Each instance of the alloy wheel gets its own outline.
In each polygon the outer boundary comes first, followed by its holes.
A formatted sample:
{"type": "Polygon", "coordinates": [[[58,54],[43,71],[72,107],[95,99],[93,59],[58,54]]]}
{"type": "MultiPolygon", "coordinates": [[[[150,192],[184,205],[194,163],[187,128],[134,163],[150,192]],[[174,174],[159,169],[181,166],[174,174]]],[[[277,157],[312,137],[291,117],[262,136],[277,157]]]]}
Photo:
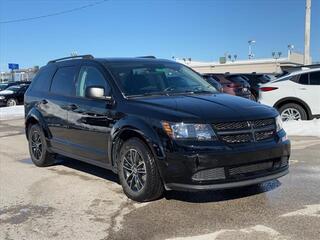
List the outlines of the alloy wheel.
{"type": "Polygon", "coordinates": [[[146,165],[142,157],[137,150],[133,149],[129,149],[124,156],[123,161],[123,171],[125,180],[130,189],[135,192],[139,192],[145,185],[146,179],[146,165]]]}
{"type": "Polygon", "coordinates": [[[293,108],[286,108],[281,114],[281,118],[285,123],[285,121],[300,120],[302,119],[300,112],[297,109],[293,108]]]}
{"type": "Polygon", "coordinates": [[[41,159],[42,154],[43,150],[42,146],[42,142],[40,134],[38,131],[33,131],[31,137],[31,148],[33,156],[38,160],[41,159]]]}
{"type": "Polygon", "coordinates": [[[7,102],[7,106],[12,107],[10,106],[15,106],[16,104],[15,100],[13,99],[9,99],[7,102]]]}

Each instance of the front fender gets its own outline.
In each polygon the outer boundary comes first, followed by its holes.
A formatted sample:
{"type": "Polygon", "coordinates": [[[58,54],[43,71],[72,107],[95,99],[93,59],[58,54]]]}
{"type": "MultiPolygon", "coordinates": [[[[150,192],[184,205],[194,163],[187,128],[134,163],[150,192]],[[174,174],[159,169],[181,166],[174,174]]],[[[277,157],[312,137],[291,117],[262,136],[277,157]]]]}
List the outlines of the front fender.
{"type": "Polygon", "coordinates": [[[155,156],[160,160],[164,158],[164,152],[163,147],[161,143],[161,141],[155,129],[152,128],[146,121],[146,120],[136,117],[132,116],[132,117],[128,116],[116,122],[111,131],[109,144],[110,143],[109,149],[110,159],[112,159],[112,148],[115,142],[120,138],[121,134],[128,130],[133,131],[139,135],[144,139],[155,156]]]}

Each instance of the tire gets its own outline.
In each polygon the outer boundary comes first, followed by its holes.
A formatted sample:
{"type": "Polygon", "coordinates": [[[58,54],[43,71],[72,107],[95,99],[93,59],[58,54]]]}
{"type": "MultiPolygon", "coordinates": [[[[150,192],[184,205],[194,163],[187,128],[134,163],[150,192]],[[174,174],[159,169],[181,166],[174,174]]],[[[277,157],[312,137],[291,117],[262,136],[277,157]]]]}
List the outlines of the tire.
{"type": "Polygon", "coordinates": [[[18,102],[16,99],[12,98],[9,98],[11,99],[8,99],[6,104],[8,108],[9,107],[11,106],[15,106],[19,103],[18,102]]]}
{"type": "Polygon", "coordinates": [[[154,156],[148,148],[140,139],[136,138],[131,138],[125,142],[122,146],[120,151],[120,155],[118,161],[118,173],[120,182],[127,197],[135,201],[142,202],[149,201],[157,199],[162,195],[164,190],[162,182],[156,165],[154,156]],[[130,162],[133,163],[130,167],[130,162]]]}
{"type": "Polygon", "coordinates": [[[28,134],[29,150],[32,162],[37,166],[40,167],[44,167],[52,165],[55,163],[54,154],[49,152],[48,151],[47,143],[42,129],[38,124],[33,124],[35,125],[31,125],[28,129],[28,134]]]}
{"type": "Polygon", "coordinates": [[[282,119],[282,121],[297,120],[307,120],[308,118],[307,114],[303,107],[301,105],[293,103],[288,103],[279,108],[279,112],[282,119]],[[290,117],[290,113],[292,113],[291,115],[290,117]]]}

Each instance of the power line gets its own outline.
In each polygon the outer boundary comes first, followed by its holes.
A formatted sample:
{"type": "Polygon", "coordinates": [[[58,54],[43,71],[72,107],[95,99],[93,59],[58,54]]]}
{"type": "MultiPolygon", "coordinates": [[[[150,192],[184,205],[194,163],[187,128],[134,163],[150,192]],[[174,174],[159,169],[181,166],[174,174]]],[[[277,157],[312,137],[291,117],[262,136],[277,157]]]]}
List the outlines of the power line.
{"type": "Polygon", "coordinates": [[[103,0],[101,1],[100,1],[92,3],[78,7],[75,8],[62,11],[49,14],[42,15],[33,17],[16,19],[3,21],[0,21],[0,24],[7,24],[12,23],[30,21],[45,18],[61,15],[73,12],[82,10],[88,8],[93,7],[97,5],[99,5],[109,0],[103,0]]]}

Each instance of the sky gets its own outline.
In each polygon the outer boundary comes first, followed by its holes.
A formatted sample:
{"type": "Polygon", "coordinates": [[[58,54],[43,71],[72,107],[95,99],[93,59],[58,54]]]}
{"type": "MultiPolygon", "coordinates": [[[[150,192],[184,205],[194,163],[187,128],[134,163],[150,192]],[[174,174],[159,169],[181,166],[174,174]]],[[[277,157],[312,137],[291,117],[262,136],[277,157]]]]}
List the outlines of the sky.
{"type": "MultiPolygon", "coordinates": [[[[186,57],[201,61],[216,61],[227,52],[232,55],[237,54],[239,59],[248,59],[248,40],[252,39],[256,41],[254,52],[256,58],[270,58],[273,51],[281,51],[286,57],[288,44],[293,44],[296,52],[303,52],[304,38],[305,0],[134,0],[106,0],[103,3],[90,7],[60,15],[27,21],[0,24],[0,71],[8,71],[8,63],[18,63],[20,68],[45,65],[51,59],[68,56],[73,52],[80,54],[91,54],[97,57],[130,57],[146,55],[153,55],[160,58],[170,58],[174,56],[180,58],[186,57]]],[[[102,0],[0,0],[0,22],[24,18],[35,17],[65,11],[101,1],[102,0]]],[[[313,61],[320,61],[320,0],[312,0],[311,27],[311,52],[313,61]]]]}

